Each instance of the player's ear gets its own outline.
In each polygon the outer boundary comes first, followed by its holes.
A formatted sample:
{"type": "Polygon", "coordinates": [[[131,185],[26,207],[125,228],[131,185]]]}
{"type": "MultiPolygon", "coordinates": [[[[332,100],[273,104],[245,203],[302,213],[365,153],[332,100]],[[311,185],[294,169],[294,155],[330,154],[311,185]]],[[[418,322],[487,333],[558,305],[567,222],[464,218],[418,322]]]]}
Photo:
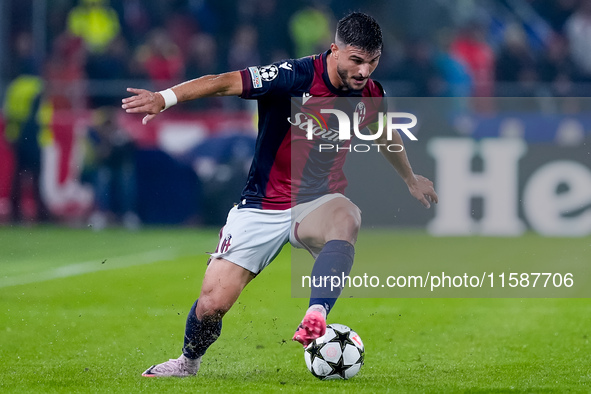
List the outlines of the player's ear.
{"type": "Polygon", "coordinates": [[[337,44],[336,43],[332,43],[330,47],[332,56],[336,59],[337,57],[338,59],[338,54],[339,48],[337,44]]]}

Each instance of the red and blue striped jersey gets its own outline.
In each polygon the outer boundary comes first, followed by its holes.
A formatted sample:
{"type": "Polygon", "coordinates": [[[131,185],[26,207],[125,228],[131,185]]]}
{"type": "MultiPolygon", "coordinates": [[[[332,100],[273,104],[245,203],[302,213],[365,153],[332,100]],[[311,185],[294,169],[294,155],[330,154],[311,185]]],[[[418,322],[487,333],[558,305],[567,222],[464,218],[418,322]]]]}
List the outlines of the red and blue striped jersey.
{"type": "MultiPolygon", "coordinates": [[[[328,152],[319,150],[319,144],[324,143],[322,138],[306,139],[306,126],[296,119],[292,119],[293,98],[303,98],[304,103],[318,107],[318,98],[338,98],[347,97],[368,98],[372,97],[381,99],[385,94],[380,84],[370,78],[362,91],[342,91],[335,88],[329,80],[326,61],[330,50],[322,54],[298,59],[281,61],[264,67],[250,67],[241,71],[243,90],[241,98],[258,100],[258,133],[254,156],[239,207],[267,209],[287,209],[297,204],[311,201],[321,196],[332,193],[343,193],[348,183],[342,170],[351,140],[344,140],[337,143],[343,148],[328,152]]],[[[362,121],[360,127],[368,126],[370,117],[377,117],[378,106],[370,106],[367,112],[365,125],[362,121]]]]}

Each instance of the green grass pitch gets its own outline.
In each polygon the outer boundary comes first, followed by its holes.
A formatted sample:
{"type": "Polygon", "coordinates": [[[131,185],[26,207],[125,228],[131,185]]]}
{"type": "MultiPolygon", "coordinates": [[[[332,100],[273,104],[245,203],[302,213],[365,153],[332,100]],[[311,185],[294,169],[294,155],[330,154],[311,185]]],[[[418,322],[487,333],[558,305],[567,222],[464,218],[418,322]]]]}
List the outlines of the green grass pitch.
{"type": "MultiPolygon", "coordinates": [[[[99,232],[48,227],[22,228],[2,227],[0,237],[0,393],[64,392],[162,393],[167,392],[464,392],[591,392],[591,304],[588,299],[548,299],[356,298],[339,300],[328,321],[354,327],[366,344],[366,363],[357,376],[348,381],[319,381],[306,370],[301,347],[289,340],[307,307],[307,300],[290,297],[290,254],[287,248],[246,290],[225,319],[221,338],[208,350],[197,378],[169,379],[141,378],[141,373],[150,365],[180,356],[186,312],[198,294],[208,252],[215,247],[217,232],[192,229],[162,228],[131,232],[115,229],[99,232]]],[[[374,249],[379,253],[384,237],[402,253],[420,244],[420,257],[437,259],[447,254],[462,258],[456,250],[472,247],[465,258],[494,259],[494,254],[477,250],[505,250],[502,238],[433,238],[423,233],[362,230],[361,239],[379,238],[374,249]]],[[[541,257],[538,252],[550,247],[575,259],[589,262],[590,239],[550,239],[529,235],[518,241],[535,260],[541,257]]]]}

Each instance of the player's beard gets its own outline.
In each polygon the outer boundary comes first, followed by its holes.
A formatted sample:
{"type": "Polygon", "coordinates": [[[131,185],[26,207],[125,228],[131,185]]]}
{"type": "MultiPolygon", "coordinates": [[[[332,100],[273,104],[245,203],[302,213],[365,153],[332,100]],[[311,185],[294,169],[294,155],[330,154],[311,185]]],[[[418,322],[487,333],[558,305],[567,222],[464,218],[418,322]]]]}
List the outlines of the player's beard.
{"type": "Polygon", "coordinates": [[[355,87],[350,84],[350,80],[353,78],[348,75],[347,71],[339,67],[338,63],[337,66],[337,72],[341,80],[344,84],[347,89],[350,90],[360,90],[364,88],[367,81],[367,79],[365,79],[364,84],[360,87],[355,87]]]}

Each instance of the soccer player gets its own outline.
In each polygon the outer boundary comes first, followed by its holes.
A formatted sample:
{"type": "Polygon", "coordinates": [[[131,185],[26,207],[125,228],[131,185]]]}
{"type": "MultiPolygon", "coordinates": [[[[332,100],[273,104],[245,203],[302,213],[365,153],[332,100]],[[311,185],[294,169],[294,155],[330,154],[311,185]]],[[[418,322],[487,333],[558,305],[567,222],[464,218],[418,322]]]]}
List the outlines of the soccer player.
{"type": "MultiPolygon", "coordinates": [[[[123,108],[129,113],[145,113],[144,124],[172,105],[180,102],[211,96],[234,96],[258,100],[259,130],[255,153],[248,178],[239,203],[229,211],[226,225],[221,229],[219,244],[209,260],[199,298],[193,305],[187,318],[182,356],[151,367],[142,375],[147,377],[190,376],[197,374],[204,352],[220,336],[222,318],[235,302],[246,285],[272,261],[286,243],[306,248],[315,259],[312,276],[349,274],[353,263],[355,244],[361,221],[360,209],[343,195],[346,180],[342,170],[346,148],[335,152],[318,152],[318,139],[309,140],[295,134],[303,131],[289,123],[292,98],[382,97],[385,91],[370,76],[378,64],[383,46],[381,28],[373,18],[363,13],[351,13],[338,22],[335,41],[325,53],[295,60],[287,60],[263,67],[250,67],[244,70],[205,76],[185,82],[160,92],[129,88],[133,96],[123,99],[123,108]]],[[[312,287],[309,308],[292,338],[305,346],[326,331],[326,318],[341,292],[340,288],[332,290],[312,287]]],[[[411,194],[427,208],[438,199],[431,181],[413,172],[406,155],[403,151],[398,153],[382,152],[406,183],[411,194]]],[[[395,131],[391,143],[403,145],[400,135],[395,131]]]]}

